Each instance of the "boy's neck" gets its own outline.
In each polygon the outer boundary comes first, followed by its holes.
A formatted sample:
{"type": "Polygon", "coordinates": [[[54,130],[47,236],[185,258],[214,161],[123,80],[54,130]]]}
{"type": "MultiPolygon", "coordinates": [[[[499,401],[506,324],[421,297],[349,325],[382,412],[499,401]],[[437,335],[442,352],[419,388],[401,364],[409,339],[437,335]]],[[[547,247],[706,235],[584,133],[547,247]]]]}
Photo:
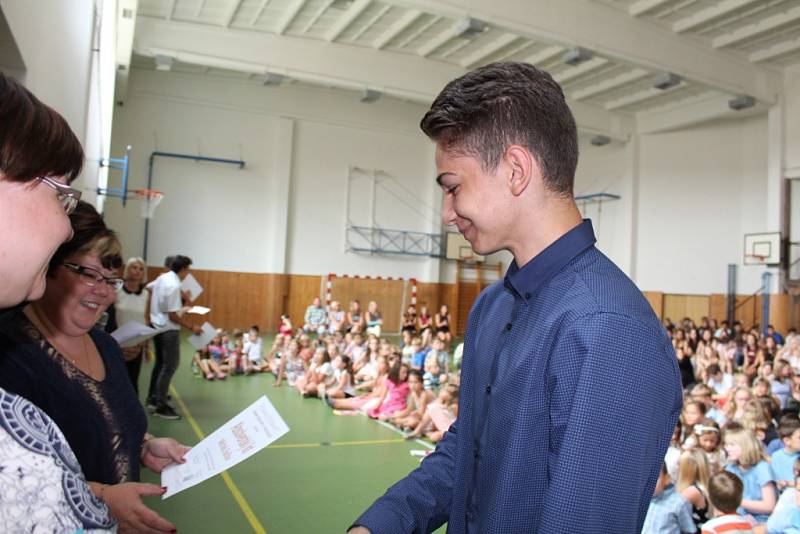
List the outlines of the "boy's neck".
{"type": "Polygon", "coordinates": [[[783,449],[785,453],[790,454],[794,454],[798,452],[799,451],[791,447],[785,445],[783,449]]]}

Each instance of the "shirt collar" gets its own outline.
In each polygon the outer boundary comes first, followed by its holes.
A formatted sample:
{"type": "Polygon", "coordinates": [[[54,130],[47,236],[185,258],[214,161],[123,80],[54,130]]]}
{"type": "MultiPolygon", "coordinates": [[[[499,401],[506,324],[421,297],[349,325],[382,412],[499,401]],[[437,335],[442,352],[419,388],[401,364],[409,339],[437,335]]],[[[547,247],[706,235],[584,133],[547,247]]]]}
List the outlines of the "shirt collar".
{"type": "Polygon", "coordinates": [[[596,242],[591,221],[585,218],[581,223],[560,237],[522,267],[517,266],[516,261],[512,262],[506,274],[504,281],[505,286],[520,296],[529,299],[555,274],[576,257],[596,242]]]}

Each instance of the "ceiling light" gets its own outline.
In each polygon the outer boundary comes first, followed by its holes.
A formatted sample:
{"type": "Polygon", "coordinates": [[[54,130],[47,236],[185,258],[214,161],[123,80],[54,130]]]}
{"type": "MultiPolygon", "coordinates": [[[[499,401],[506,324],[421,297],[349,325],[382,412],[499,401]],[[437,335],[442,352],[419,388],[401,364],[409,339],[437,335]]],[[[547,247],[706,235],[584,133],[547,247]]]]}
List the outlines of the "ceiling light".
{"type": "Polygon", "coordinates": [[[263,79],[263,86],[275,87],[280,85],[284,79],[284,75],[277,73],[267,72],[263,79]]]}
{"type": "Polygon", "coordinates": [[[562,62],[569,65],[574,66],[589,60],[593,57],[592,51],[581,47],[577,47],[565,52],[562,56],[562,62]]]}
{"type": "Polygon", "coordinates": [[[373,103],[379,100],[382,96],[382,92],[374,89],[365,88],[362,93],[360,101],[364,103],[373,103]]]}
{"type": "Polygon", "coordinates": [[[174,58],[170,56],[163,55],[157,54],[155,57],[155,66],[156,70],[161,71],[170,71],[172,67],[174,62],[174,58]]]}
{"type": "Polygon", "coordinates": [[[331,8],[342,10],[346,10],[350,8],[353,4],[353,0],[333,0],[330,5],[331,8]]]}
{"type": "Polygon", "coordinates": [[[460,37],[468,39],[472,39],[478,36],[485,31],[487,27],[485,22],[481,20],[469,17],[466,17],[458,22],[454,27],[455,35],[456,37],[460,37]]]}
{"type": "Polygon", "coordinates": [[[590,141],[593,146],[603,146],[609,144],[611,141],[610,137],[609,137],[605,135],[597,135],[593,137],[592,137],[591,141],[590,141]]]}
{"type": "Polygon", "coordinates": [[[728,105],[730,109],[738,111],[744,109],[752,107],[755,105],[755,101],[754,97],[747,95],[740,95],[728,101],[728,105]]]}
{"type": "Polygon", "coordinates": [[[682,82],[682,77],[676,74],[669,72],[661,74],[654,81],[653,87],[660,90],[665,90],[674,87],[678,85],[682,82]]]}

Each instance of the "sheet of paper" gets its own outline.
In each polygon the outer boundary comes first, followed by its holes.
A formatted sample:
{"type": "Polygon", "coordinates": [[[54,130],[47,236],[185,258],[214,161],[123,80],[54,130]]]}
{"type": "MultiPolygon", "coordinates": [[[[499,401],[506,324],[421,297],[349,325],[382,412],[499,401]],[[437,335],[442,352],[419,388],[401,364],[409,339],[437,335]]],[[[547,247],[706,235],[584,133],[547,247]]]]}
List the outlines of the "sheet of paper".
{"type": "Polygon", "coordinates": [[[161,473],[161,484],[168,489],[161,499],[170,497],[234,466],[261,450],[290,430],[265,395],[256,401],[190,450],[186,455],[186,463],[167,467],[161,473]]]}
{"type": "Polygon", "coordinates": [[[160,328],[158,329],[149,327],[141,323],[134,321],[129,321],[110,334],[123,348],[135,346],[145,341],[162,332],[166,331],[166,328],[160,328]]]}
{"type": "Polygon", "coordinates": [[[209,322],[205,322],[202,327],[202,332],[198,335],[190,335],[187,339],[196,349],[200,350],[210,343],[212,339],[216,336],[216,329],[209,322]]]}
{"type": "Polygon", "coordinates": [[[205,307],[201,306],[194,306],[190,308],[185,312],[191,314],[204,315],[211,311],[210,308],[205,307]]]}
{"type": "Polygon", "coordinates": [[[203,292],[203,288],[193,276],[190,272],[184,279],[181,284],[181,290],[190,292],[190,300],[193,302],[203,292]]]}

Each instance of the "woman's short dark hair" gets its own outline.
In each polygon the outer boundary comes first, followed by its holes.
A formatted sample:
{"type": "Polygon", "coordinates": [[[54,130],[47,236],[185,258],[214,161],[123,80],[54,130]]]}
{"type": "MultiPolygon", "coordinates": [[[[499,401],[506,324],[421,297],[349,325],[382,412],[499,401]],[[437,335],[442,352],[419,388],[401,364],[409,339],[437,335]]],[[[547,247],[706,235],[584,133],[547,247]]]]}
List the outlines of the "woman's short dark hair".
{"type": "Polygon", "coordinates": [[[442,149],[462,152],[478,159],[486,172],[494,171],[509,145],[518,144],[526,147],[533,155],[541,168],[546,187],[551,191],[563,195],[571,195],[578,158],[577,127],[561,88],[548,73],[539,70],[530,64],[514,62],[496,62],[476,69],[449,83],[436,98],[419,125],[429,138],[442,145],[442,149]]]}
{"type": "Polygon", "coordinates": [[[62,265],[66,258],[75,254],[82,254],[95,253],[100,259],[101,265],[107,269],[118,269],[122,267],[123,261],[120,242],[115,232],[107,227],[102,217],[91,204],[80,200],[75,210],[68,216],[74,233],[73,238],[60,246],[49,263],[48,274],[52,274],[58,266],[62,265]]]}
{"type": "Polygon", "coordinates": [[[63,117],[40,101],[16,80],[0,73],[0,171],[6,179],[21,182],[27,182],[43,176],[64,177],[71,183],[80,174],[85,156],[79,141],[63,117]]]}

